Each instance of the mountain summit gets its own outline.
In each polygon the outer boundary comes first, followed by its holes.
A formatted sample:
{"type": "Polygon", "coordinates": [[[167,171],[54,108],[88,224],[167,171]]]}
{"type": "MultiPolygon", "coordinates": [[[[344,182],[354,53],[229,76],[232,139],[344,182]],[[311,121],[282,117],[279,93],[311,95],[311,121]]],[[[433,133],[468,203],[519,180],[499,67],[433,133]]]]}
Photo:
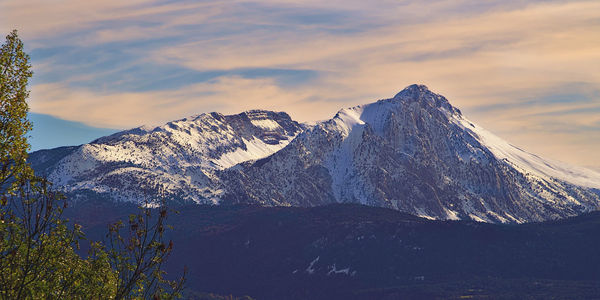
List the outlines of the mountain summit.
{"type": "Polygon", "coordinates": [[[600,208],[600,173],[546,160],[515,147],[466,119],[444,96],[431,92],[425,85],[410,85],[392,98],[341,110],[331,119],[309,127],[292,121],[287,114],[264,111],[253,111],[231,116],[211,113],[177,121],[152,129],[136,129],[116,134],[82,146],[34,152],[31,157],[34,167],[75,198],[103,197],[115,200],[138,201],[162,189],[172,201],[206,203],[258,203],[263,205],[316,206],[332,203],[354,203],[391,208],[428,218],[443,219],[471,219],[488,222],[523,222],[544,220],[570,216],[600,208]]]}
{"type": "Polygon", "coordinates": [[[444,96],[431,92],[427,86],[418,84],[414,84],[407,87],[395,95],[393,99],[401,101],[417,101],[429,104],[437,108],[442,108],[447,110],[453,113],[461,114],[460,110],[452,106],[449,102],[444,96]]]}

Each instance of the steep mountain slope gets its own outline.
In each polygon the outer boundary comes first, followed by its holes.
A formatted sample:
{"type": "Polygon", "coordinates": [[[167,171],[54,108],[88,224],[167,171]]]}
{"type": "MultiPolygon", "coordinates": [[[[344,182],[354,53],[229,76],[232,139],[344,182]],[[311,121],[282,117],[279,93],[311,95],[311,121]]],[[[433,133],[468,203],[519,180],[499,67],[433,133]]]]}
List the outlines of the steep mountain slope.
{"type": "Polygon", "coordinates": [[[213,174],[219,170],[230,167],[246,160],[257,159],[267,156],[282,148],[301,131],[304,127],[291,119],[287,114],[267,111],[255,110],[236,115],[226,116],[216,113],[204,114],[172,122],[153,128],[141,127],[107,136],[85,145],[60,149],[39,151],[32,154],[30,159],[36,171],[44,175],[58,187],[75,197],[105,197],[110,199],[139,202],[149,199],[155,199],[159,193],[171,199],[182,201],[207,202],[216,203],[221,192],[217,186],[219,179],[213,174]]]}
{"type": "Polygon", "coordinates": [[[104,198],[137,202],[163,195],[169,199],[202,203],[258,203],[263,205],[302,206],[317,206],[332,203],[358,203],[395,209],[424,217],[440,219],[471,219],[488,222],[517,222],[538,221],[575,215],[600,208],[600,174],[543,159],[514,147],[468,120],[442,96],[434,93],[422,85],[411,85],[392,98],[341,110],[333,118],[310,127],[293,122],[287,114],[262,111],[252,111],[232,116],[224,116],[218,113],[204,114],[153,128],[142,127],[119,133],[79,147],[70,147],[35,152],[30,156],[34,167],[74,198],[104,198]]]}
{"type": "Polygon", "coordinates": [[[331,120],[321,123],[301,134],[286,147],[269,157],[226,172],[227,201],[257,202],[267,205],[288,205],[311,206],[333,203],[355,203],[392,208],[424,217],[443,219],[472,219],[489,222],[516,222],[537,221],[574,215],[599,208],[600,173],[554,164],[512,146],[464,118],[459,110],[451,106],[445,97],[429,91],[424,85],[411,85],[393,98],[342,110],[331,120]]]}

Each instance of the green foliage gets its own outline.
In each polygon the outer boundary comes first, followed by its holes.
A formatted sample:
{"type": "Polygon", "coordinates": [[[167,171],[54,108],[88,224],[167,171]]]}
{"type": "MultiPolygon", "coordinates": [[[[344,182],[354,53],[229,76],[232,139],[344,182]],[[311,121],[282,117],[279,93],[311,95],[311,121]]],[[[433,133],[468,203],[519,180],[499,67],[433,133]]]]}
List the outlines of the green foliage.
{"type": "Polygon", "coordinates": [[[27,142],[26,133],[33,127],[27,119],[28,106],[26,100],[29,95],[27,88],[28,79],[33,75],[29,61],[29,57],[23,50],[23,43],[18,37],[17,32],[13,31],[6,38],[6,42],[0,49],[0,186],[10,183],[11,187],[2,191],[2,197],[7,192],[13,192],[19,184],[18,180],[32,175],[32,171],[26,163],[27,153],[29,146],[27,142]]]}
{"type": "Polygon", "coordinates": [[[78,224],[71,225],[61,216],[67,205],[66,199],[60,194],[52,191],[51,184],[44,179],[35,176],[26,160],[29,147],[26,136],[32,125],[27,119],[28,106],[26,100],[29,94],[27,87],[28,80],[32,75],[29,57],[23,50],[23,44],[14,30],[6,39],[0,50],[0,245],[0,299],[149,299],[168,299],[178,297],[183,286],[184,279],[177,281],[164,280],[165,272],[161,270],[162,264],[172,250],[172,243],[166,244],[163,238],[167,209],[161,209],[157,217],[152,218],[150,209],[143,209],[139,215],[132,216],[129,221],[129,232],[125,237],[121,237],[122,221],[110,226],[108,247],[99,242],[93,242],[88,258],[81,258],[74,250],[85,237],[78,224]]]}
{"type": "Polygon", "coordinates": [[[30,178],[28,182],[22,182],[11,196],[3,197],[0,213],[0,275],[0,299],[37,299],[44,298],[48,299],[71,298],[77,299],[86,298],[90,295],[107,295],[113,293],[116,275],[107,260],[100,256],[92,260],[84,260],[75,253],[72,245],[77,245],[83,236],[79,226],[68,227],[67,222],[60,217],[66,202],[60,194],[50,192],[48,182],[37,178],[30,178]]]}

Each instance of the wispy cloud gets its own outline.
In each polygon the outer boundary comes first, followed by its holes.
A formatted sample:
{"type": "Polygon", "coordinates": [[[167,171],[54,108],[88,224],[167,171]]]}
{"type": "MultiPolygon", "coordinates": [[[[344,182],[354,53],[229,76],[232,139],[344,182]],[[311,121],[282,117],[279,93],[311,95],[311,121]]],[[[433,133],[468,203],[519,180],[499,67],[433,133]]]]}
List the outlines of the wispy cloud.
{"type": "Polygon", "coordinates": [[[269,1],[83,1],[64,0],[59,2],[6,0],[0,3],[0,29],[7,32],[13,27],[20,29],[33,57],[36,71],[31,106],[33,111],[104,127],[128,127],[164,121],[207,111],[233,112],[258,107],[289,111],[297,119],[305,121],[329,118],[339,108],[391,96],[406,85],[416,82],[424,83],[448,97],[472,119],[516,144],[552,157],[581,164],[600,166],[600,159],[591,154],[600,149],[600,132],[597,108],[600,104],[600,22],[598,1],[477,1],[473,0],[403,1],[269,1]],[[574,146],[581,155],[573,157],[574,146]]]}
{"type": "MultiPolygon", "coordinates": [[[[204,112],[217,111],[224,113],[236,113],[240,111],[259,108],[281,111],[290,111],[300,115],[311,115],[315,109],[314,103],[309,101],[302,101],[313,95],[309,91],[291,88],[281,88],[273,78],[245,78],[238,76],[225,76],[212,79],[206,82],[189,85],[184,89],[172,90],[107,93],[99,93],[84,89],[79,89],[58,83],[40,84],[33,90],[32,101],[32,106],[37,107],[40,111],[55,112],[59,115],[71,116],[83,113],[90,119],[94,120],[94,125],[101,127],[120,127],[124,128],[146,124],[156,124],[204,112]]],[[[340,101],[326,103],[318,105],[327,115],[346,104],[340,98],[340,101]]]]}

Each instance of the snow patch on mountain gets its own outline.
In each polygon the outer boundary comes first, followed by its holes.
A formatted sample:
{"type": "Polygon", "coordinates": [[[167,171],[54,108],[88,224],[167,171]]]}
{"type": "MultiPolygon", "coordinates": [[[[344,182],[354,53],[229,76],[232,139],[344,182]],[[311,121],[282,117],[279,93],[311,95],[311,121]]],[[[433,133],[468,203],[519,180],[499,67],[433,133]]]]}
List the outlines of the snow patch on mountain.
{"type": "Polygon", "coordinates": [[[278,123],[272,120],[267,119],[264,119],[260,120],[251,120],[251,123],[255,126],[265,129],[269,130],[273,130],[279,128],[280,126],[278,123]]]}
{"type": "Polygon", "coordinates": [[[270,155],[278,151],[287,145],[291,140],[284,140],[274,145],[266,143],[255,137],[249,141],[242,139],[246,149],[238,148],[231,152],[224,153],[220,158],[211,160],[218,166],[219,169],[226,169],[245,161],[261,159],[270,155]]]}
{"type": "Polygon", "coordinates": [[[357,126],[366,124],[361,119],[363,108],[359,106],[354,107],[346,109],[341,109],[333,119],[338,128],[342,133],[346,138],[350,132],[357,126]]]}

